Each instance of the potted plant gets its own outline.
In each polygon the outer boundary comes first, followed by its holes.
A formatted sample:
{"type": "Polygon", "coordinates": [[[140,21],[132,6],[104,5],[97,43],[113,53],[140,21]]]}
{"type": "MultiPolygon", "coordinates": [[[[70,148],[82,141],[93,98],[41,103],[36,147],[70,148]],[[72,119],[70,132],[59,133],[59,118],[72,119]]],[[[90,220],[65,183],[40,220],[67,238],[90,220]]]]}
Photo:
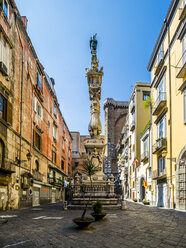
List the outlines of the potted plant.
{"type": "Polygon", "coordinates": [[[136,202],[137,202],[137,198],[134,198],[133,201],[136,202]]]}
{"type": "MultiPolygon", "coordinates": [[[[73,219],[73,222],[78,225],[78,226],[82,228],[86,227],[91,224],[94,220],[95,219],[91,218],[85,217],[87,209],[87,207],[89,203],[91,198],[91,194],[89,194],[89,199],[86,201],[83,212],[81,217],[73,219]]],[[[83,165],[83,169],[84,173],[88,176],[90,180],[91,189],[92,191],[92,176],[98,171],[98,167],[94,165],[94,164],[89,161],[87,163],[83,165]]],[[[85,194],[86,188],[85,190],[85,185],[81,185],[80,190],[83,195],[85,194]]]]}
{"type": "Polygon", "coordinates": [[[143,201],[142,201],[144,205],[150,205],[150,204],[149,200],[143,199],[143,201]]]}
{"type": "Polygon", "coordinates": [[[92,206],[94,212],[90,214],[95,218],[96,221],[102,219],[104,216],[105,218],[106,213],[104,212],[103,211],[103,207],[102,202],[98,200],[99,201],[94,202],[94,204],[92,206]]]}

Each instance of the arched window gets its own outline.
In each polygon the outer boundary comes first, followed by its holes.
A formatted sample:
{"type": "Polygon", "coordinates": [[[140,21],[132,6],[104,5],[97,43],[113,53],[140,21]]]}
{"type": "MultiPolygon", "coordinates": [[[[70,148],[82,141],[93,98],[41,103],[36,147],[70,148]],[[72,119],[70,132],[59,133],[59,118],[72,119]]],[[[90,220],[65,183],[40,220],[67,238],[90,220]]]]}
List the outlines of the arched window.
{"type": "Polygon", "coordinates": [[[37,159],[35,162],[36,167],[36,171],[39,171],[39,163],[37,159]]]}
{"type": "Polygon", "coordinates": [[[0,138],[0,167],[3,163],[4,157],[4,144],[2,140],[0,138]]]}

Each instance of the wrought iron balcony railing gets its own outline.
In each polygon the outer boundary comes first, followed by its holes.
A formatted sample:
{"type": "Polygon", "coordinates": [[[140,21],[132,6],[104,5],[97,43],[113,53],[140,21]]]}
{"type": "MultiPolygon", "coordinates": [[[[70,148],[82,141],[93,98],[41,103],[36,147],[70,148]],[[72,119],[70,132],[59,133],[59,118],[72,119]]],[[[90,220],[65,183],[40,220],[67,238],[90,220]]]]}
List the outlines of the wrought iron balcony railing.
{"type": "Polygon", "coordinates": [[[133,131],[135,128],[135,120],[133,119],[130,126],[130,131],[133,131]]]}
{"type": "Polygon", "coordinates": [[[153,155],[154,154],[163,150],[167,148],[167,139],[165,138],[160,138],[160,140],[159,138],[153,146],[153,150],[152,148],[153,151],[153,155]]]}
{"type": "Polygon", "coordinates": [[[163,169],[159,170],[161,169],[153,170],[152,174],[152,178],[153,180],[162,179],[167,177],[166,169],[165,168],[163,169]]]}
{"type": "Polygon", "coordinates": [[[184,78],[186,75],[186,50],[185,50],[182,55],[182,56],[179,61],[177,65],[176,66],[177,69],[176,78],[184,78]]]}
{"type": "Polygon", "coordinates": [[[133,111],[135,107],[135,102],[133,101],[131,101],[130,105],[129,109],[130,107],[130,112],[134,112],[133,111]]]}
{"type": "Polygon", "coordinates": [[[149,151],[144,151],[144,152],[141,156],[141,161],[143,162],[149,159],[149,151]]]}
{"type": "Polygon", "coordinates": [[[43,179],[43,176],[39,171],[35,170],[33,170],[33,179],[38,180],[36,181],[41,181],[42,183],[43,179]]]}
{"type": "Polygon", "coordinates": [[[58,178],[52,177],[53,178],[48,178],[48,182],[53,185],[59,185],[63,186],[64,184],[64,180],[58,178]]]}
{"type": "Polygon", "coordinates": [[[166,104],[166,92],[160,92],[155,103],[153,107],[153,113],[151,114],[155,115],[159,114],[159,113],[166,104]]]}

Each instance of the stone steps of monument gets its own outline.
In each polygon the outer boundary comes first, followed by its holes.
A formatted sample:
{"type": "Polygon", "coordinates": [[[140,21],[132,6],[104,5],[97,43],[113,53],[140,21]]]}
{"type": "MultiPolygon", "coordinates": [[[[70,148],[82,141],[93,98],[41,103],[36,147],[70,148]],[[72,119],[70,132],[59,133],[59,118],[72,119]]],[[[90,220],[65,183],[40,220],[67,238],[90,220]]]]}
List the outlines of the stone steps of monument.
{"type": "MultiPolygon", "coordinates": [[[[112,210],[121,209],[121,204],[109,205],[104,205],[103,203],[103,209],[108,210],[112,210]]],[[[83,205],[68,205],[68,209],[75,210],[79,210],[84,209],[85,206],[83,205]]],[[[88,205],[87,208],[88,209],[92,209],[92,205],[88,205]]]]}

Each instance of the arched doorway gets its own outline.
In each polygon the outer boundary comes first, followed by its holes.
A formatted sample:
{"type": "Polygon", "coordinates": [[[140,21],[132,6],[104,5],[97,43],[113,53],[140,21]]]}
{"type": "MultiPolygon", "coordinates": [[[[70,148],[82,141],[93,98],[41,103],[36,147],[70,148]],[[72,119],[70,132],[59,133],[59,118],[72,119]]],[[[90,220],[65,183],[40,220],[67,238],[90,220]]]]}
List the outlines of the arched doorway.
{"type": "Polygon", "coordinates": [[[145,180],[142,176],[141,181],[141,199],[139,200],[143,201],[144,198],[145,200],[145,191],[144,182],[145,180]]]}
{"type": "Polygon", "coordinates": [[[186,210],[186,147],[185,147],[180,154],[178,161],[177,168],[178,168],[177,179],[177,208],[181,209],[182,210],[186,210]]]}

